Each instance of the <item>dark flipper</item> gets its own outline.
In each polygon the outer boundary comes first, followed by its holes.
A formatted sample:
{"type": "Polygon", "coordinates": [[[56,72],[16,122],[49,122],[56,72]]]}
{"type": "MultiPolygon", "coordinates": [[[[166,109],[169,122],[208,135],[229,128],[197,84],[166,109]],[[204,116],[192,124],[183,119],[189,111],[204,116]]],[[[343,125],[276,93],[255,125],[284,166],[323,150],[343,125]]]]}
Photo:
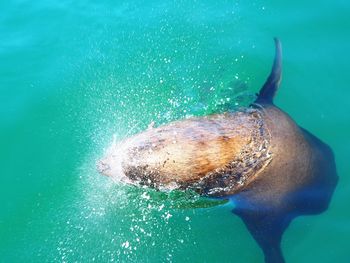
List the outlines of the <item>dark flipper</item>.
{"type": "Polygon", "coordinates": [[[282,52],[281,45],[280,41],[276,38],[275,39],[275,57],[271,72],[268,78],[263,86],[259,92],[258,96],[255,102],[256,103],[265,103],[272,104],[273,102],[273,98],[275,95],[279,86],[280,80],[281,82],[282,64],[282,52]]]}
{"type": "Polygon", "coordinates": [[[281,246],[281,242],[282,236],[285,230],[288,226],[291,220],[288,215],[282,214],[278,214],[277,211],[270,210],[256,211],[251,211],[237,208],[232,211],[241,218],[249,231],[263,251],[266,263],[284,263],[285,261],[282,253],[281,246]]]}

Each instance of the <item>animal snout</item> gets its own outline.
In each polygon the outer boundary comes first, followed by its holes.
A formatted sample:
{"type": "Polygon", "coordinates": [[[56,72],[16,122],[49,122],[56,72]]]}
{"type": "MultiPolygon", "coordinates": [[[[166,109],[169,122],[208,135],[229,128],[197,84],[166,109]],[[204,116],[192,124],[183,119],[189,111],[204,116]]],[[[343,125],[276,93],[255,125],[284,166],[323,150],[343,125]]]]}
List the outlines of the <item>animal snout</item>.
{"type": "Polygon", "coordinates": [[[104,173],[110,169],[110,165],[105,161],[103,160],[99,160],[96,165],[99,172],[106,175],[106,174],[104,173]]]}

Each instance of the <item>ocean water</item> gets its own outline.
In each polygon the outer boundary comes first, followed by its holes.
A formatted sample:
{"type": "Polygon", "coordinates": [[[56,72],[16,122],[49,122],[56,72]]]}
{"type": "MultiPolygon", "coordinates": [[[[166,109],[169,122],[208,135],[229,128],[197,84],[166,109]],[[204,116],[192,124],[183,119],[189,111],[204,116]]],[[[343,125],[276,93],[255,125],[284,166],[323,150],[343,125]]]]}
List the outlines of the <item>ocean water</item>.
{"type": "Polygon", "coordinates": [[[278,36],[282,40],[284,55],[283,80],[275,102],[301,125],[330,145],[335,153],[338,173],[340,179],[329,209],[321,215],[297,217],[284,234],[282,246],[287,262],[349,262],[350,226],[350,172],[349,161],[350,137],[349,82],[350,4],[346,0],[324,1],[135,1],[36,1],[14,0],[0,2],[0,204],[0,262],[263,262],[262,252],[238,217],[232,214],[230,203],[221,204],[179,193],[160,193],[149,190],[119,185],[98,174],[94,165],[115,136],[121,139],[145,129],[151,121],[161,124],[177,119],[225,111],[249,104],[269,73],[274,53],[272,37],[278,36]]]}

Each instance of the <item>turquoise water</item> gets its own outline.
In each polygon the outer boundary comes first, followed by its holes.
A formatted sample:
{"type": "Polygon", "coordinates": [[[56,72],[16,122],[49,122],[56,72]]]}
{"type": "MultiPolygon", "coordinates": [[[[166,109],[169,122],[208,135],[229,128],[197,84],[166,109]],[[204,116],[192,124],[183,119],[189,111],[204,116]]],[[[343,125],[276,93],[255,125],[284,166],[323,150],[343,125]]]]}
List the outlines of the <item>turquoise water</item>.
{"type": "Polygon", "coordinates": [[[269,73],[273,55],[273,36],[281,38],[284,50],[284,68],[282,84],[275,103],[285,110],[301,125],[329,144],[335,153],[340,180],[328,211],[320,215],[296,218],[285,232],[282,245],[287,262],[348,262],[350,238],[349,210],[350,186],[348,151],[350,146],[349,83],[349,18],[350,5],[345,1],[294,1],[289,3],[278,1],[147,1],[40,1],[13,1],[0,3],[0,159],[2,170],[0,178],[0,262],[9,262],[262,262],[262,253],[239,218],[229,211],[233,208],[228,204],[214,206],[210,201],[189,199],[174,193],[169,195],[118,185],[97,173],[95,163],[111,142],[114,134],[120,139],[145,129],[151,121],[161,124],[176,119],[222,111],[248,104],[269,73]]]}

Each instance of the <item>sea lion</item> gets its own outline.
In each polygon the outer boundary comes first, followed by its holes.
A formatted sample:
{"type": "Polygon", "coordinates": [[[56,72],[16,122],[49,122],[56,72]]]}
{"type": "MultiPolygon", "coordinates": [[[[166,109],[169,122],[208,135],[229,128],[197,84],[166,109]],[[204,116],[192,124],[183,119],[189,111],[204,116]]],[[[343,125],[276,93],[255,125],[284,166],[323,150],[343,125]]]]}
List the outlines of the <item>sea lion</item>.
{"type": "Polygon", "coordinates": [[[273,100],[281,79],[282,63],[281,43],[275,38],[275,57],[271,73],[251,106],[237,111],[176,121],[157,128],[151,127],[147,130],[113,145],[109,150],[106,157],[98,163],[99,171],[117,180],[136,185],[145,185],[158,189],[191,189],[204,196],[229,199],[236,204],[233,213],[241,217],[250,232],[264,252],[266,263],[284,262],[280,246],[283,233],[293,218],[299,215],[316,214],[326,210],[338,180],[333,153],[330,147],[299,126],[284,112],[273,104],[273,100]]]}

